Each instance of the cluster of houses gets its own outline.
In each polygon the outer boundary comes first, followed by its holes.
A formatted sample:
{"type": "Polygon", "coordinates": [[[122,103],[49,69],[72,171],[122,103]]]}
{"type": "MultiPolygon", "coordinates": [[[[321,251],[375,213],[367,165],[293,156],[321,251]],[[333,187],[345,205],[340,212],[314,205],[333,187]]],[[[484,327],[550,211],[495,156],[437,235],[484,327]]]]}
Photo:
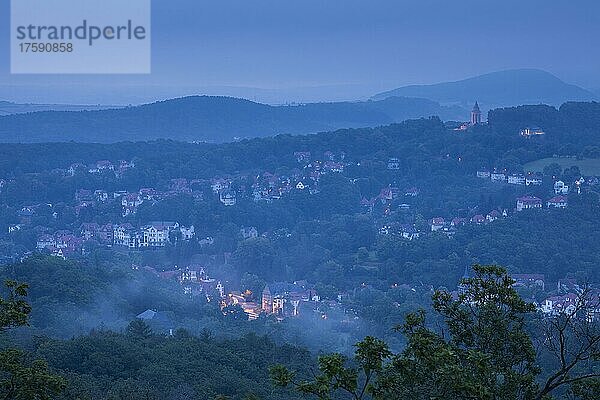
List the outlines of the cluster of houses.
{"type": "Polygon", "coordinates": [[[294,157],[299,166],[291,170],[289,174],[281,175],[265,172],[255,177],[252,187],[252,197],[255,202],[272,202],[293,191],[305,191],[311,194],[319,193],[319,182],[322,176],[331,173],[343,173],[348,164],[344,162],[346,154],[342,152],[338,154],[330,151],[324,152],[322,157],[313,157],[313,153],[306,151],[294,152],[294,157]]]}
{"type": "MultiPolygon", "coordinates": [[[[532,196],[528,195],[517,198],[516,203],[516,211],[520,212],[525,210],[538,209],[542,209],[544,204],[542,200],[536,196],[532,196]]],[[[551,198],[547,200],[546,204],[547,208],[563,209],[567,208],[568,204],[568,197],[564,195],[559,195],[551,198]]]]}
{"type": "MultiPolygon", "coordinates": [[[[570,189],[569,185],[567,185],[561,180],[555,182],[553,186],[554,196],[547,200],[545,204],[547,208],[564,209],[568,207],[568,196],[570,189]]],[[[527,195],[517,198],[516,203],[516,211],[519,212],[526,210],[541,209],[545,206],[543,200],[535,196],[527,195]]],[[[581,186],[584,182],[584,178],[577,180],[575,184],[577,188],[577,193],[581,193],[581,186]]]]}
{"type": "MultiPolygon", "coordinates": [[[[170,271],[158,272],[151,268],[145,267],[162,279],[175,280],[179,283],[184,294],[192,296],[205,296],[209,302],[217,298],[222,310],[227,313],[226,306],[240,306],[250,320],[257,319],[261,314],[272,315],[281,320],[291,317],[297,317],[305,310],[316,310],[316,304],[322,301],[315,288],[306,281],[297,281],[292,283],[282,282],[277,282],[266,285],[259,298],[259,302],[253,301],[257,296],[248,290],[244,292],[233,291],[226,294],[224,285],[221,280],[209,277],[203,265],[194,263],[182,269],[176,268],[170,271]]],[[[334,301],[327,305],[337,307],[340,303],[334,301]]],[[[340,295],[338,300],[342,300],[340,295]]]]}
{"type": "Polygon", "coordinates": [[[120,160],[116,164],[108,160],[100,160],[89,165],[78,163],[71,164],[69,168],[63,173],[67,176],[74,176],[78,174],[83,174],[87,173],[92,174],[97,174],[112,173],[117,177],[121,177],[126,172],[136,167],[133,161],[120,160]]]}
{"type": "MultiPolygon", "coordinates": [[[[361,207],[364,212],[371,213],[378,204],[384,209],[383,211],[386,215],[390,213],[393,202],[398,202],[403,200],[401,199],[407,199],[414,198],[420,195],[420,190],[416,187],[410,187],[403,190],[394,185],[389,185],[386,187],[382,188],[378,195],[369,199],[363,197],[360,202],[361,207]]],[[[397,207],[401,210],[408,210],[411,206],[407,203],[402,203],[397,207]]]]}
{"type": "Polygon", "coordinates": [[[441,217],[437,217],[430,220],[430,227],[432,232],[436,232],[441,231],[450,234],[460,227],[468,224],[481,225],[493,222],[501,218],[505,218],[509,215],[507,210],[497,211],[499,210],[493,210],[486,214],[477,214],[469,218],[456,217],[450,220],[447,220],[441,217]]]}
{"type": "Polygon", "coordinates": [[[37,239],[36,248],[39,251],[47,253],[64,259],[68,256],[77,255],[84,255],[84,240],[82,237],[74,235],[68,231],[58,231],[53,234],[43,234],[37,239]]]}
{"type": "MultiPolygon", "coordinates": [[[[493,210],[486,214],[476,214],[469,218],[460,218],[458,217],[448,220],[442,217],[436,217],[429,220],[429,231],[434,232],[442,232],[449,236],[454,235],[459,227],[469,224],[476,225],[482,225],[494,222],[500,218],[504,218],[508,217],[508,210],[493,210]]],[[[384,235],[392,235],[401,237],[410,240],[419,238],[423,231],[418,229],[414,224],[387,223],[379,228],[379,234],[384,235]]],[[[565,209],[568,205],[568,200],[569,186],[561,181],[556,181],[553,187],[555,195],[545,202],[546,207],[552,209],[565,209]]],[[[371,200],[362,199],[361,204],[367,211],[372,211],[375,204],[379,201],[388,205],[386,209],[388,212],[392,199],[396,199],[400,192],[396,189],[390,188],[383,189],[380,195],[371,200]]],[[[544,201],[536,196],[526,195],[517,198],[515,210],[519,212],[526,210],[541,209],[544,207],[544,201]]],[[[414,196],[418,195],[418,190],[414,188],[408,190],[403,194],[406,196],[414,196]]],[[[400,209],[411,207],[407,204],[400,205],[400,209]]],[[[576,184],[579,190],[581,184],[581,180],[577,180],[576,184]]]]}
{"type": "MultiPolygon", "coordinates": [[[[556,289],[551,289],[546,284],[544,274],[531,274],[511,274],[511,277],[514,282],[513,287],[518,291],[524,289],[528,289],[527,293],[523,294],[527,301],[536,307],[537,311],[545,317],[551,317],[564,314],[574,315],[589,322],[596,321],[600,318],[600,290],[596,287],[581,287],[574,278],[564,278],[558,280],[556,289]]],[[[458,286],[458,290],[451,293],[456,298],[460,293],[465,294],[465,285],[461,282],[458,286]]],[[[470,277],[467,268],[463,279],[470,277]]]]}
{"type": "MultiPolygon", "coordinates": [[[[250,320],[256,320],[261,314],[270,315],[281,321],[286,318],[297,317],[304,313],[317,311],[317,305],[323,302],[327,303],[329,309],[340,308],[342,295],[339,295],[337,301],[322,300],[313,286],[306,281],[297,281],[292,283],[284,282],[277,282],[266,285],[259,298],[255,301],[256,296],[248,290],[244,292],[234,291],[226,293],[222,280],[209,277],[203,265],[194,263],[182,269],[176,267],[172,270],[162,272],[158,272],[152,268],[146,267],[149,271],[163,279],[178,281],[184,294],[192,296],[204,296],[209,302],[217,299],[224,314],[228,312],[230,306],[239,306],[250,320]]],[[[150,312],[146,311],[149,317],[153,317],[156,311],[150,312]]],[[[321,318],[326,319],[326,315],[322,313],[321,318]]],[[[133,269],[139,269],[139,266],[134,266],[133,269]]],[[[143,319],[142,315],[137,317],[143,319]]]]}
{"type": "Polygon", "coordinates": [[[342,295],[338,295],[338,300],[322,300],[313,285],[308,284],[307,281],[297,281],[292,283],[284,282],[277,282],[269,284],[264,288],[260,298],[260,303],[256,303],[253,299],[252,293],[248,291],[244,293],[234,292],[230,293],[223,298],[223,307],[230,305],[237,305],[241,307],[250,320],[256,319],[262,314],[273,316],[278,320],[283,320],[287,318],[292,318],[316,312],[320,314],[320,318],[327,319],[327,314],[319,310],[318,304],[327,303],[327,309],[332,310],[338,310],[345,314],[346,312],[341,305],[342,295]]]}
{"type": "Polygon", "coordinates": [[[195,237],[195,233],[194,226],[187,227],[183,226],[176,222],[160,221],[162,222],[152,222],[141,227],[137,228],[128,223],[114,226],[113,231],[113,245],[132,249],[137,248],[159,248],[164,247],[169,243],[173,243],[179,241],[188,241],[195,237]]]}
{"type": "Polygon", "coordinates": [[[265,286],[260,298],[260,303],[255,302],[253,294],[249,291],[243,293],[234,291],[222,297],[221,305],[223,310],[228,306],[239,306],[246,314],[248,319],[252,320],[256,319],[262,314],[275,316],[279,320],[292,317],[298,317],[305,310],[315,310],[315,304],[321,300],[314,288],[305,281],[291,283],[283,282],[277,282],[265,286]]]}
{"type": "Polygon", "coordinates": [[[529,172],[526,174],[516,173],[510,174],[507,170],[495,169],[491,170],[483,168],[476,172],[476,177],[483,179],[488,179],[494,182],[508,183],[513,185],[540,186],[543,182],[543,177],[540,173],[529,172]]]}
{"type": "Polygon", "coordinates": [[[439,232],[445,234],[450,237],[456,233],[457,229],[468,224],[477,225],[482,225],[491,223],[501,218],[505,218],[509,215],[507,210],[499,211],[495,209],[486,214],[479,214],[475,215],[470,218],[466,218],[456,217],[452,219],[446,219],[442,217],[435,217],[428,221],[428,227],[427,231],[423,229],[418,229],[415,224],[387,223],[379,228],[379,235],[389,235],[401,237],[408,240],[416,239],[426,232],[439,232]]]}
{"type": "Polygon", "coordinates": [[[105,246],[119,246],[132,249],[149,248],[160,248],[177,241],[189,241],[195,237],[194,226],[186,227],[176,222],[152,222],[137,228],[130,224],[107,224],[85,223],[81,225],[79,232],[75,233],[63,230],[50,234],[43,234],[38,237],[36,245],[36,250],[64,258],[71,255],[83,255],[85,251],[85,244],[92,241],[105,246]]]}
{"type": "MultiPolygon", "coordinates": [[[[523,196],[516,199],[516,212],[533,209],[550,208],[565,209],[568,205],[568,195],[571,190],[571,186],[560,180],[554,182],[553,188],[554,196],[550,198],[545,202],[538,197],[530,195],[523,196]]],[[[499,182],[513,185],[534,186],[539,186],[543,184],[543,178],[541,174],[532,172],[525,174],[510,174],[505,170],[497,170],[499,169],[489,170],[484,168],[477,171],[476,176],[483,179],[488,179],[494,182],[499,182]]],[[[581,177],[574,182],[575,190],[579,195],[584,184],[594,185],[598,183],[598,179],[594,177],[586,178],[581,177]]],[[[536,136],[536,133],[531,134],[536,136]]]]}
{"type": "MultiPolygon", "coordinates": [[[[565,313],[570,314],[577,312],[583,312],[581,316],[591,322],[600,319],[600,290],[593,288],[584,288],[579,285],[575,279],[569,278],[563,278],[558,281],[556,290],[552,292],[552,295],[544,298],[541,302],[534,302],[539,312],[546,316],[554,316],[565,313]]],[[[511,276],[515,282],[514,286],[517,288],[526,288],[546,292],[545,276],[541,274],[513,274],[511,276]]]]}
{"type": "MultiPolygon", "coordinates": [[[[170,180],[169,190],[159,191],[153,188],[142,188],[135,192],[120,191],[109,193],[104,190],[91,190],[81,189],[76,192],[75,198],[77,203],[76,208],[78,212],[83,208],[115,200],[121,202],[123,217],[135,214],[139,206],[148,201],[153,202],[181,194],[188,194],[199,200],[203,200],[205,191],[210,190],[221,203],[226,206],[235,206],[240,198],[248,197],[249,193],[253,200],[257,202],[270,202],[278,199],[294,190],[307,191],[313,194],[318,193],[318,184],[321,176],[330,173],[342,173],[347,165],[343,161],[345,157],[344,153],[336,154],[327,150],[323,155],[323,160],[312,159],[310,152],[295,152],[294,156],[299,164],[299,168],[294,168],[289,174],[281,175],[265,172],[255,176],[215,177],[209,180],[178,178],[170,180]],[[242,183],[233,185],[237,180],[242,183]]],[[[107,161],[98,161],[95,166],[86,170],[79,164],[72,165],[68,174],[74,174],[81,170],[91,173],[116,170],[114,165],[107,161]]],[[[129,168],[134,164],[122,162],[118,170],[129,168]]]]}
{"type": "Polygon", "coordinates": [[[80,189],[76,191],[75,196],[76,206],[74,207],[78,216],[82,208],[92,207],[102,203],[115,202],[121,203],[122,215],[124,217],[135,214],[140,206],[146,202],[157,202],[175,196],[182,194],[188,194],[199,200],[203,199],[203,185],[205,182],[201,180],[190,180],[179,178],[171,180],[168,190],[164,191],[159,191],[154,188],[141,188],[137,191],[133,192],[129,192],[124,190],[112,192],[100,189],[96,190],[80,189]]]}

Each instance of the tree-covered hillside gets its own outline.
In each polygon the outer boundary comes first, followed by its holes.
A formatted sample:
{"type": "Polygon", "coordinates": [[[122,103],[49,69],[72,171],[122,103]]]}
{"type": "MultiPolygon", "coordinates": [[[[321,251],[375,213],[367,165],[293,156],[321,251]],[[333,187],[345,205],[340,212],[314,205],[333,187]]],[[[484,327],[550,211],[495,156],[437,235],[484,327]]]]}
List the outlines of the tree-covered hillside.
{"type": "Polygon", "coordinates": [[[65,142],[70,141],[108,143],[124,141],[140,141],[162,139],[203,142],[228,142],[236,139],[269,136],[280,134],[305,134],[341,128],[378,126],[407,119],[438,115],[445,119],[466,119],[467,112],[459,107],[444,107],[430,100],[407,98],[393,98],[382,101],[303,104],[290,106],[272,106],[229,97],[194,96],[170,100],[139,106],[107,110],[69,112],[65,111],[50,111],[4,116],[0,116],[0,142],[65,142]]]}

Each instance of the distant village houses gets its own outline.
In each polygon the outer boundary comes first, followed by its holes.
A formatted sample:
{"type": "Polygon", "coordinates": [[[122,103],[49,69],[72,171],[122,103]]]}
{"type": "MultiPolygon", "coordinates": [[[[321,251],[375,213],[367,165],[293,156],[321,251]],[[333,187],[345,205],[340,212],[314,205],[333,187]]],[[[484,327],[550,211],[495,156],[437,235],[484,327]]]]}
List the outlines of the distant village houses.
{"type": "Polygon", "coordinates": [[[318,298],[315,291],[299,285],[295,283],[290,283],[278,282],[266,286],[263,291],[261,305],[262,310],[267,314],[272,314],[280,318],[298,316],[299,312],[300,303],[309,301],[318,300],[318,298]]]}

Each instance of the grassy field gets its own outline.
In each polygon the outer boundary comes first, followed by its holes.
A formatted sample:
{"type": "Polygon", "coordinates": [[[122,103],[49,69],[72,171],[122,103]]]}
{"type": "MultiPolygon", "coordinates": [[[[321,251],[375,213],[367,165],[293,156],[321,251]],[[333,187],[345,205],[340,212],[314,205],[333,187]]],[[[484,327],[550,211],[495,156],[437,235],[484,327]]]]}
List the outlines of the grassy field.
{"type": "Polygon", "coordinates": [[[561,157],[557,158],[547,158],[534,161],[525,165],[524,169],[527,171],[542,172],[545,166],[555,163],[559,164],[563,169],[573,166],[577,166],[584,175],[600,176],[600,159],[588,159],[578,160],[574,158],[564,158],[561,157]]]}

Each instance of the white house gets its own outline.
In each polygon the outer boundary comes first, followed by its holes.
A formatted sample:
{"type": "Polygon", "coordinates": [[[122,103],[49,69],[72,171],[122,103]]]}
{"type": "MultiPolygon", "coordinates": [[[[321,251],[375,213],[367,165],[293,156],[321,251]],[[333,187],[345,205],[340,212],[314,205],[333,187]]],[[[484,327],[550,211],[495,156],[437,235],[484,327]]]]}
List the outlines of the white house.
{"type": "Polygon", "coordinates": [[[21,224],[17,224],[13,225],[10,225],[8,228],[8,233],[11,233],[16,232],[21,230],[21,224]]]}
{"type": "Polygon", "coordinates": [[[243,239],[257,238],[259,236],[258,231],[255,227],[245,227],[240,229],[240,233],[243,239]]]}
{"type": "Polygon", "coordinates": [[[518,174],[513,174],[509,176],[508,177],[508,182],[509,184],[520,185],[525,185],[526,183],[526,179],[524,175],[518,174]]]}
{"type": "Polygon", "coordinates": [[[296,184],[296,189],[301,190],[307,189],[306,188],[307,186],[301,181],[296,184]]]}
{"type": "Polygon", "coordinates": [[[520,135],[524,137],[529,137],[540,136],[545,135],[545,133],[541,128],[537,127],[528,127],[526,128],[525,128],[520,131],[520,135]]]}
{"type": "Polygon", "coordinates": [[[528,174],[526,177],[525,182],[526,186],[531,186],[531,185],[535,186],[539,186],[542,185],[542,177],[538,175],[534,174],[528,174]]]}
{"type": "Polygon", "coordinates": [[[564,183],[565,182],[558,180],[560,181],[555,182],[554,187],[554,191],[556,195],[565,195],[569,193],[569,186],[564,183]]]}
{"type": "Polygon", "coordinates": [[[222,190],[219,196],[220,202],[226,206],[234,206],[237,202],[237,200],[235,192],[231,190],[222,190]]]}
{"type": "Polygon", "coordinates": [[[130,248],[135,248],[140,247],[141,238],[139,234],[133,227],[131,224],[122,224],[114,227],[113,234],[113,244],[117,246],[122,246],[130,248]]]}
{"type": "Polygon", "coordinates": [[[189,228],[187,227],[182,226],[180,227],[181,237],[183,241],[191,240],[195,235],[195,229],[193,225],[192,224],[189,228]]]}
{"type": "Polygon", "coordinates": [[[558,208],[562,209],[567,208],[568,203],[568,199],[567,197],[563,195],[559,195],[554,197],[549,200],[548,199],[547,206],[549,208],[558,208]]]}
{"type": "Polygon", "coordinates": [[[144,226],[141,230],[141,237],[142,239],[140,245],[143,247],[164,247],[169,240],[169,236],[170,230],[168,225],[156,224],[157,223],[144,226]]]}
{"type": "Polygon", "coordinates": [[[401,228],[401,236],[406,239],[411,240],[419,238],[420,234],[413,225],[403,225],[401,228]]]}
{"type": "Polygon", "coordinates": [[[542,200],[536,197],[532,196],[525,196],[517,199],[516,206],[517,211],[521,211],[531,209],[538,209],[542,208],[542,200]]]}
{"type": "Polygon", "coordinates": [[[135,214],[137,207],[143,203],[143,198],[142,200],[138,193],[131,193],[121,197],[122,198],[121,202],[123,210],[122,214],[124,217],[131,214],[135,214]]]}
{"type": "Polygon", "coordinates": [[[506,174],[502,172],[499,172],[493,171],[490,176],[492,181],[499,182],[504,182],[507,180],[506,175],[506,174]]]}
{"type": "Polygon", "coordinates": [[[481,169],[477,171],[477,176],[478,178],[489,179],[491,176],[491,172],[487,169],[481,169]]]}
{"type": "Polygon", "coordinates": [[[444,227],[445,223],[445,222],[444,218],[439,217],[437,218],[433,218],[431,221],[431,231],[434,232],[438,231],[444,227]]]}

